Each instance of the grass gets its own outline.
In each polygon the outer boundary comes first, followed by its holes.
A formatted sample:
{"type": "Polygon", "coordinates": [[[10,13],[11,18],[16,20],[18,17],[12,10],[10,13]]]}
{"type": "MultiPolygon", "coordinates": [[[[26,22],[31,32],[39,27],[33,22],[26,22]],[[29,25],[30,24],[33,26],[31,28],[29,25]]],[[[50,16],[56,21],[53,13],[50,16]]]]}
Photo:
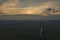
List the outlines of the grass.
{"type": "Polygon", "coordinates": [[[2,22],[7,24],[3,25],[5,24],[0,25],[0,40],[40,40],[40,30],[41,26],[44,27],[45,32],[46,36],[46,39],[49,40],[60,40],[60,22],[54,21],[10,21],[10,24],[9,21],[1,21],[0,23],[2,23],[2,22]]]}

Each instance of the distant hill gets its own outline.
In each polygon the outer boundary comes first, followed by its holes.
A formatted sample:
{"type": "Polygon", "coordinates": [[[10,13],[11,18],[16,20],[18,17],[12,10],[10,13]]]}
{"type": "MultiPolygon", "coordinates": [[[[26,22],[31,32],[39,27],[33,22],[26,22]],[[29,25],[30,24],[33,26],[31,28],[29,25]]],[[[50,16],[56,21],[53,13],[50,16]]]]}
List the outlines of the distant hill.
{"type": "Polygon", "coordinates": [[[24,15],[20,14],[22,15],[2,15],[0,16],[0,20],[60,20],[60,15],[56,15],[52,16],[54,15],[47,16],[35,15],[30,15],[26,14],[24,15]]]}

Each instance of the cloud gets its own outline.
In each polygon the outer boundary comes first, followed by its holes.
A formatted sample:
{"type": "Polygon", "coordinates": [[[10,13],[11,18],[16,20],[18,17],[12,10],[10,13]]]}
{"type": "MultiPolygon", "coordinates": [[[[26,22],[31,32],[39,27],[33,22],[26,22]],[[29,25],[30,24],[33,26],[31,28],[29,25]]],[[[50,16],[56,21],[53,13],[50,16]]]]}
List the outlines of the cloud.
{"type": "MultiPolygon", "coordinates": [[[[60,5],[59,7],[58,2],[54,2],[50,1],[37,3],[32,1],[32,2],[29,3],[29,1],[25,3],[18,0],[10,0],[8,1],[3,3],[0,7],[0,10],[3,14],[4,12],[4,15],[10,15],[23,14],[36,14],[44,16],[48,16],[48,14],[43,12],[45,11],[44,10],[47,8],[51,7],[60,8],[60,5]],[[28,3],[28,4],[27,5],[27,3],[28,3]],[[33,3],[33,4],[32,5],[32,3],[33,3]]],[[[54,16],[56,14],[60,14],[60,12],[58,13],[54,13],[54,16]]],[[[52,13],[51,15],[53,15],[52,13]]]]}

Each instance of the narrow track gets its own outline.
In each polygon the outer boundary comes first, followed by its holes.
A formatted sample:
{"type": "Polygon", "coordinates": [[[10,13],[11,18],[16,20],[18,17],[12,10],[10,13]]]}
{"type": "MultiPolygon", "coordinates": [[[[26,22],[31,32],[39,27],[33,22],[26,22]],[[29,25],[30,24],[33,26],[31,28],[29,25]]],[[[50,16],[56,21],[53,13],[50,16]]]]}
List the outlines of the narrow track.
{"type": "Polygon", "coordinates": [[[40,35],[40,40],[46,40],[46,32],[45,27],[41,26],[40,35]]]}

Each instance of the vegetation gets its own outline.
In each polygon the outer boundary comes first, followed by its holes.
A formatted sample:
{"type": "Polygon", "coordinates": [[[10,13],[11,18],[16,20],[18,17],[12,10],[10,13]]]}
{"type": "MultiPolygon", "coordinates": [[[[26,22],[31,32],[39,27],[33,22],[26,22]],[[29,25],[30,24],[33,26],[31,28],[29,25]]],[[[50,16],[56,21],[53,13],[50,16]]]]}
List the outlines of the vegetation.
{"type": "Polygon", "coordinates": [[[43,27],[44,27],[46,35],[46,39],[49,40],[56,40],[60,39],[60,21],[59,20],[55,21],[57,20],[44,20],[46,21],[37,20],[33,21],[35,20],[32,20],[28,21],[30,20],[25,21],[19,20],[20,21],[15,20],[11,21],[7,20],[3,21],[5,20],[1,21],[0,19],[0,25],[1,23],[0,28],[0,40],[40,40],[40,28],[43,27]]]}

